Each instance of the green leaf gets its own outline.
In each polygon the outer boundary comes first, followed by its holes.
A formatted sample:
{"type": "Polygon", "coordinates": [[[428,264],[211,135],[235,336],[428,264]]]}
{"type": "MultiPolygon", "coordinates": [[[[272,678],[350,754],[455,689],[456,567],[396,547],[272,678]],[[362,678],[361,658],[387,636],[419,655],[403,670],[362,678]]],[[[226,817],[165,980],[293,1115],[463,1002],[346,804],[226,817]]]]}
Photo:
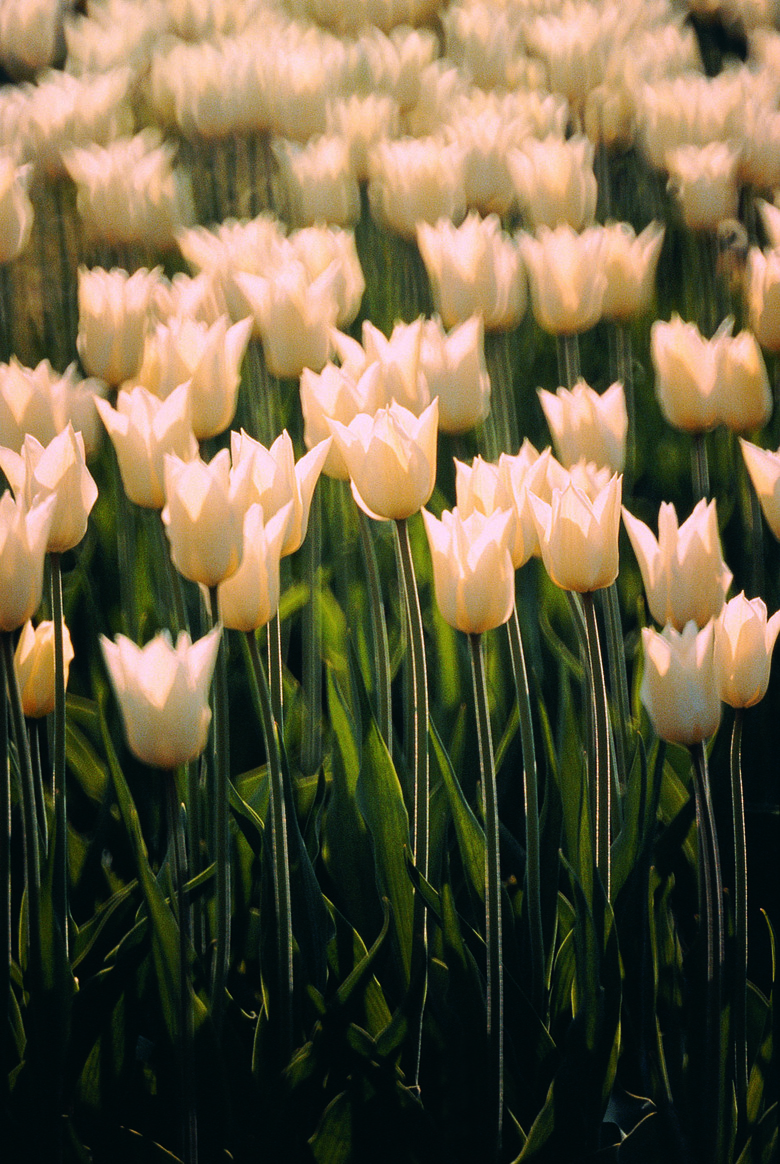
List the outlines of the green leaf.
{"type": "Polygon", "coordinates": [[[453,821],[462,863],[474,890],[480,899],[484,901],[485,887],[485,839],[484,832],[463,793],[447,753],[435,726],[431,720],[430,727],[431,753],[444,787],[453,821]]]}

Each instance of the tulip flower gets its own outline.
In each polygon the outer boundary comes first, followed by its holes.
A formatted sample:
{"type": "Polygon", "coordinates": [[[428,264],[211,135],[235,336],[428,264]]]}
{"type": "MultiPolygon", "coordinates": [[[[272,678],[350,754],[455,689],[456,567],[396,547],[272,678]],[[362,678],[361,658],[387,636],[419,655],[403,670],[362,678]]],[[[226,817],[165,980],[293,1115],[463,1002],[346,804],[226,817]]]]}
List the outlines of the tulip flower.
{"type": "Polygon", "coordinates": [[[79,268],[78,284],[79,327],[77,345],[82,364],[89,374],[102,378],[113,386],[117,386],[137,373],[142,361],[144,342],[149,322],[151,298],[159,278],[159,269],[149,270],[142,268],[129,275],[125,271],[79,268]]]}
{"type": "Polygon", "coordinates": [[[328,271],[333,293],[337,304],[336,324],[340,328],[349,327],[358,314],[366,284],[359,258],[353,231],[332,226],[314,225],[292,232],[285,241],[292,255],[302,263],[312,281],[328,271]]]}
{"type": "Polygon", "coordinates": [[[591,500],[583,490],[569,480],[563,489],[554,489],[550,505],[533,492],[528,495],[538,536],[542,558],[546,569],[553,582],[564,590],[586,593],[612,585],[618,573],[618,542],[622,477],[615,473],[606,486],[591,500]]]}
{"type": "MultiPolygon", "coordinates": [[[[23,627],[16,648],[14,658],[24,713],[28,718],[41,718],[52,713],[55,706],[55,661],[54,622],[44,621],[34,627],[29,620],[23,627]]],[[[67,686],[69,665],[75,655],[67,626],[63,624],[64,679],[67,686]]]]}
{"type": "Polygon", "coordinates": [[[299,227],[325,223],[343,227],[353,224],[360,217],[360,192],[357,179],[351,166],[349,145],[343,138],[332,136],[315,137],[304,145],[292,142],[282,142],[274,145],[274,153],[279,166],[280,180],[285,194],[288,211],[285,217],[299,227]]]}
{"type": "Polygon", "coordinates": [[[723,606],[715,623],[714,664],[721,699],[734,708],[748,708],[759,702],[765,694],[768,686],[772,651],[780,628],[780,610],[768,619],[765,602],[759,597],[748,600],[743,592],[723,606]]]}
{"type": "Polygon", "coordinates": [[[669,173],[669,187],[675,194],[680,204],[685,225],[692,230],[715,230],[723,219],[736,218],[738,207],[737,173],[739,158],[738,150],[724,141],[712,141],[702,146],[687,144],[666,153],[666,167],[669,173]]]}
{"type": "Polygon", "coordinates": [[[522,231],[517,238],[520,251],[528,271],[533,311],[538,325],[553,335],[571,335],[585,331],[594,326],[601,316],[606,283],[604,268],[605,237],[602,227],[589,227],[579,234],[566,224],[553,230],[541,226],[535,238],[522,231]]]}
{"type": "Polygon", "coordinates": [[[717,525],[716,502],[698,501],[689,518],[679,527],[674,504],[662,503],[659,510],[657,541],[648,526],[623,509],[623,520],[640,567],[651,614],[660,624],[670,624],[680,631],[691,619],[700,627],[718,615],[723,605],[732,577],[723,559],[717,525]]]}
{"type": "Polygon", "coordinates": [[[103,635],[100,640],[106,667],[119,704],[129,748],[142,763],[164,769],[173,769],[197,757],[206,745],[211,714],[208,704],[208,695],[220,641],[221,627],[216,626],[205,636],[193,644],[185,631],[180,634],[174,648],[169,632],[163,631],[142,648],[120,634],[113,643],[103,635]]]}
{"type": "Polygon", "coordinates": [[[237,571],[217,588],[219,618],[224,628],[250,632],[265,626],[277,613],[280,594],[279,566],[284,537],[291,516],[292,502],[289,502],[264,525],[262,508],[257,502],[250,505],[243,519],[243,551],[241,563],[237,571]]]}
{"type": "Polygon", "coordinates": [[[399,133],[400,112],[397,100],[388,94],[371,92],[365,95],[352,94],[348,97],[331,100],[326,106],[327,132],[341,137],[347,145],[351,169],[358,181],[367,181],[369,174],[369,155],[371,147],[380,140],[396,138],[399,133]]]}
{"type": "Polygon", "coordinates": [[[423,329],[420,364],[426,383],[429,397],[437,396],[439,400],[439,427],[442,432],[456,434],[471,430],[483,421],[489,413],[491,386],[484,355],[484,325],[480,316],[476,315],[446,334],[438,320],[432,319],[425,322],[423,329]]]}
{"type": "Polygon", "coordinates": [[[529,136],[520,149],[509,152],[507,162],[515,186],[522,213],[533,230],[543,226],[551,229],[566,224],[578,232],[594,220],[597,197],[597,184],[593,169],[594,146],[584,136],[576,135],[566,140],[551,136],[542,141],[529,136]]]}
{"type": "Polygon", "coordinates": [[[497,466],[476,456],[470,466],[455,459],[457,511],[465,519],[476,511],[487,517],[496,512],[507,512],[512,514],[507,541],[514,569],[519,569],[538,549],[538,539],[526,493],[526,477],[530,467],[539,456],[527,439],[515,458],[502,453],[497,466]]]}
{"type": "Polygon", "coordinates": [[[616,381],[600,396],[580,378],[571,391],[561,387],[554,393],[539,389],[539,399],[552,435],[558,458],[565,467],[570,468],[581,459],[602,466],[606,466],[614,472],[621,472],[624,466],[628,420],[623,385],[616,381]]]}
{"type": "Polygon", "coordinates": [[[387,405],[393,400],[418,415],[430,402],[431,397],[425,373],[421,363],[424,323],[421,316],[409,324],[396,322],[389,338],[369,321],[364,321],[362,329],[362,343],[367,368],[374,364],[378,365],[378,387],[383,397],[382,404],[387,405]]]}
{"type": "Polygon", "coordinates": [[[630,224],[622,222],[607,225],[604,229],[605,244],[604,265],[606,284],[602,313],[605,319],[623,323],[647,311],[651,303],[657,266],[665,235],[665,227],[654,220],[637,236],[630,224]]]}
{"type": "Polygon", "coordinates": [[[0,11],[0,63],[15,80],[30,76],[53,65],[62,46],[64,9],[59,0],[6,0],[0,11]]]}
{"type": "Polygon", "coordinates": [[[478,634],[506,623],[512,612],[514,601],[514,570],[508,547],[509,530],[513,517],[511,511],[496,510],[489,518],[475,510],[465,518],[456,510],[444,512],[440,521],[426,510],[422,511],[433,563],[434,583],[437,605],[445,621],[456,629],[468,634],[478,634]]]}
{"type": "Polygon", "coordinates": [[[118,392],[116,410],[105,401],[95,401],[98,411],[114,446],[125,492],[130,500],[143,508],[160,509],[165,505],[164,480],[164,458],[166,453],[174,454],[183,461],[190,461],[198,455],[198,444],[192,429],[189,383],[183,383],[163,401],[141,386],[118,392]]]}
{"type": "Polygon", "coordinates": [[[746,275],[746,292],[749,321],[759,343],[766,350],[772,352],[780,352],[780,249],[764,251],[754,247],[749,250],[746,275]]]}
{"type": "Polygon", "coordinates": [[[96,450],[98,425],[94,404],[96,397],[106,388],[102,382],[91,378],[82,380],[77,375],[75,363],[70,365],[63,374],[55,371],[48,360],[43,360],[34,369],[23,366],[14,356],[8,364],[0,364],[0,445],[20,453],[26,435],[33,435],[45,446],[72,420],[74,429],[83,433],[87,457],[96,450]]]}
{"type": "Polygon", "coordinates": [[[392,231],[408,239],[414,239],[418,223],[435,223],[440,219],[459,220],[465,212],[465,198],[463,152],[458,145],[445,145],[439,139],[431,138],[406,138],[376,143],[369,156],[368,198],[375,218],[392,231]]]}
{"type": "Polygon", "coordinates": [[[17,257],[25,248],[30,236],[34,215],[33,207],[27,192],[32,168],[28,165],[17,166],[12,155],[0,152],[0,264],[8,263],[17,257]]]}
{"type": "Polygon", "coordinates": [[[34,615],[41,602],[43,581],[43,570],[49,532],[57,500],[52,494],[37,502],[28,510],[22,498],[14,499],[7,490],[0,497],[0,631],[15,631],[34,615]]]}
{"type": "MultiPolygon", "coordinates": [[[[304,442],[309,450],[330,436],[328,421],[332,419],[347,425],[360,413],[372,414],[386,404],[381,381],[381,367],[375,362],[359,378],[353,378],[345,369],[329,362],[320,374],[304,368],[300,380],[300,397],[304,423],[304,442]]],[[[321,472],[340,480],[349,480],[349,473],[337,446],[332,441],[321,472]]]]}
{"type": "Polygon", "coordinates": [[[172,454],[164,455],[164,487],[166,502],[161,515],[170,544],[171,556],[175,566],[185,578],[211,588],[235,573],[241,561],[243,511],[239,506],[236,489],[230,481],[230,453],[224,448],[207,465],[199,457],[187,462],[172,454]]]}
{"type": "Polygon", "coordinates": [[[640,695],[657,735],[668,742],[691,746],[710,738],[720,725],[721,701],[715,674],[713,649],[714,643],[714,621],[709,621],[700,631],[692,619],[679,631],[669,625],[660,633],[651,628],[642,628],[642,637],[645,661],[640,695]]]}
{"type": "Polygon", "coordinates": [[[320,372],[328,360],[331,348],[330,333],[338,317],[337,287],[340,271],[333,265],[312,281],[303,263],[293,259],[264,276],[239,272],[235,273],[235,283],[246,298],[255,321],[255,329],[262,341],[266,364],[271,374],[283,378],[298,378],[306,366],[320,372]]]}
{"type": "Polygon", "coordinates": [[[86,466],[83,434],[76,433],[70,423],[44,448],[34,436],[26,436],[21,455],[0,447],[0,464],[16,496],[23,498],[27,507],[48,496],[54,496],[56,502],[48,534],[47,550],[54,553],[62,553],[75,547],[86,534],[88,516],[97,498],[98,492],[95,482],[86,466]]]}
{"type": "Polygon", "coordinates": [[[740,438],[740,444],[746,466],[766,520],[775,537],[780,539],[780,449],[776,452],[769,451],[740,438]]]}
{"type": "Polygon", "coordinates": [[[369,516],[380,519],[402,520],[419,511],[428,501],[435,486],[438,413],[438,400],[434,399],[418,418],[411,412],[394,402],[371,416],[360,414],[347,427],[334,420],[330,422],[331,432],[349,470],[356,501],[369,516]]]}

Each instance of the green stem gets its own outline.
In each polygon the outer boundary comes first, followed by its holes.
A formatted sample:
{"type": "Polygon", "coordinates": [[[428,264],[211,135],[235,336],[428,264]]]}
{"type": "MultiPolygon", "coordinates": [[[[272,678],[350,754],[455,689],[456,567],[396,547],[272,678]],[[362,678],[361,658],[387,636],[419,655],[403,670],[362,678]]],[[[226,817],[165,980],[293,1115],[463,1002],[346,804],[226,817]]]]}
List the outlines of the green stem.
{"type": "Polygon", "coordinates": [[[695,504],[702,499],[708,499],[710,492],[709,472],[705,433],[701,432],[692,434],[692,484],[695,504]]]}
{"type": "MultiPolygon", "coordinates": [[[[428,706],[427,673],[422,619],[406,518],[395,521],[400,571],[409,626],[413,692],[413,748],[414,802],[412,840],[412,854],[415,865],[421,876],[427,880],[429,875],[429,795],[428,706]]],[[[425,907],[420,894],[416,892],[414,908],[411,982],[415,984],[419,977],[422,986],[416,1050],[415,1087],[419,1087],[419,1077],[422,1041],[422,1028],[427,986],[427,917],[425,907]]]]}
{"type": "Polygon", "coordinates": [[[281,634],[281,621],[278,611],[267,626],[267,646],[270,692],[274,719],[278,725],[280,736],[283,740],[284,727],[283,706],[283,668],[281,634]]]}
{"type": "Polygon", "coordinates": [[[41,719],[28,719],[27,723],[29,744],[34,778],[36,811],[40,840],[43,852],[47,854],[49,845],[48,828],[40,745],[41,719]]]}
{"type": "Polygon", "coordinates": [[[722,1001],[722,977],[724,958],[724,927],[720,865],[714,817],[710,794],[706,750],[703,742],[692,747],[694,792],[697,823],[699,877],[701,889],[701,913],[706,935],[706,986],[704,1020],[702,1077],[700,1091],[701,1107],[702,1161],[717,1160],[723,1093],[721,1025],[722,1001]]]}
{"type": "Polygon", "coordinates": [[[50,564],[52,604],[55,656],[55,695],[53,741],[53,790],[55,821],[55,866],[53,890],[53,906],[55,922],[60,925],[67,960],[69,948],[68,861],[66,770],[66,748],[64,646],[63,630],[64,624],[62,586],[61,557],[59,553],[50,553],[50,564]]]}
{"type": "Polygon", "coordinates": [[[371,519],[356,505],[363,555],[369,591],[371,621],[376,669],[376,697],[378,726],[392,758],[392,710],[390,660],[387,626],[381,590],[378,565],[371,529],[371,519]]]}
{"type": "MultiPolygon", "coordinates": [[[[200,771],[202,760],[198,758],[187,763],[186,827],[190,869],[193,877],[200,873],[203,865],[202,854],[202,827],[200,771]]],[[[192,902],[192,918],[193,940],[195,949],[201,956],[204,950],[203,935],[203,913],[200,900],[192,902]]]]}
{"type": "Polygon", "coordinates": [[[322,675],[320,611],[317,592],[321,559],[321,509],[319,493],[316,489],[311,502],[308,530],[305,545],[305,565],[309,588],[309,600],[304,609],[302,627],[303,683],[304,697],[307,711],[301,763],[304,774],[312,774],[318,770],[322,756],[322,675]]]}
{"type": "Polygon", "coordinates": [[[271,822],[270,835],[275,909],[277,924],[277,983],[280,1012],[279,1018],[280,1064],[284,1067],[289,1061],[294,1047],[293,1026],[293,1004],[294,984],[292,906],[287,831],[287,811],[281,762],[278,725],[274,718],[270,691],[254,632],[248,632],[245,636],[257,700],[261,717],[269,765],[271,822]]]}
{"type": "Polygon", "coordinates": [[[191,1002],[191,990],[189,970],[189,907],[186,888],[187,876],[187,857],[181,815],[181,804],[174,770],[165,773],[166,798],[170,844],[173,858],[174,879],[179,936],[179,1059],[182,1117],[182,1157],[185,1164],[197,1164],[198,1157],[197,1136],[197,1111],[192,1076],[192,1062],[194,1035],[194,1021],[191,1002]]]}
{"type": "Polygon", "coordinates": [[[611,747],[608,703],[593,592],[586,592],[582,596],[586,624],[590,664],[595,730],[595,752],[594,773],[596,814],[594,822],[596,867],[601,878],[606,898],[609,902],[611,887],[611,865],[610,840],[612,776],[611,769],[611,747]]]}
{"type": "Polygon", "coordinates": [[[577,334],[563,334],[557,336],[557,345],[559,376],[567,390],[572,390],[580,375],[579,339],[577,334]]]}
{"type": "Polygon", "coordinates": [[[734,1035],[736,1059],[736,1094],[738,1122],[742,1126],[746,1113],[748,1070],[746,1035],[746,996],[748,953],[748,898],[746,832],[741,766],[741,744],[743,720],[743,708],[736,708],[731,742],[730,759],[734,842],[734,907],[735,911],[734,960],[734,1035]]]}
{"type": "Polygon", "coordinates": [[[485,1160],[497,1160],[501,1154],[504,1080],[503,1061],[503,974],[499,829],[498,805],[488,700],[481,635],[469,634],[469,642],[477,725],[485,831],[486,938],[487,956],[487,1032],[490,1082],[489,1093],[492,1110],[489,1116],[485,1160]]]}
{"type": "Polygon", "coordinates": [[[512,372],[507,333],[488,333],[485,337],[485,355],[491,383],[491,413],[495,450],[487,448],[489,459],[495,459],[500,451],[514,454],[519,446],[518,425],[512,378],[512,372]]]}
{"type": "Polygon", "coordinates": [[[162,561],[165,574],[168,594],[168,611],[171,630],[175,637],[182,631],[189,631],[189,624],[181,576],[172,561],[169,543],[161,517],[161,511],[153,511],[153,521],[158,548],[158,553],[162,561]]]}
{"type": "Polygon", "coordinates": [[[540,859],[540,833],[537,772],[529,685],[516,604],[507,625],[509,645],[518,706],[523,760],[523,791],[526,831],[526,872],[528,911],[532,957],[532,1001],[540,1015],[543,1002],[543,987],[546,977],[546,972],[541,907],[540,859]]]}
{"type": "Polygon", "coordinates": [[[632,342],[630,326],[623,323],[614,324],[617,359],[617,378],[623,385],[628,422],[625,465],[623,477],[623,501],[628,499],[636,471],[636,414],[634,388],[632,342]]]}
{"type": "Polygon", "coordinates": [[[600,591],[607,634],[607,657],[610,680],[610,690],[615,701],[617,725],[614,734],[616,757],[615,789],[618,794],[617,799],[618,806],[628,778],[630,747],[630,729],[631,717],[625,654],[617,583],[613,583],[600,591]]]}
{"type": "Polygon", "coordinates": [[[14,663],[14,651],[13,632],[0,632],[1,647],[4,659],[6,682],[13,734],[19,760],[21,781],[25,871],[27,892],[27,930],[29,955],[30,983],[35,990],[40,985],[42,974],[40,936],[40,869],[38,835],[35,806],[34,779],[21,699],[14,663]]]}
{"type": "Polygon", "coordinates": [[[126,495],[123,487],[116,454],[111,455],[117,518],[116,522],[118,557],[120,599],[124,633],[135,642],[138,638],[138,625],[135,583],[135,515],[126,495]]]}
{"type": "MultiPolygon", "coordinates": [[[[231,893],[230,884],[230,838],[228,812],[229,776],[228,696],[227,685],[226,642],[224,632],[220,641],[215,672],[213,729],[214,733],[215,769],[213,817],[215,824],[216,936],[216,945],[213,969],[211,1009],[216,1031],[220,1033],[224,1008],[227,973],[229,965],[231,917],[230,908],[231,893]]],[[[217,621],[217,586],[209,588],[212,623],[217,621]]]]}
{"type": "Polygon", "coordinates": [[[8,1017],[10,1013],[12,955],[11,865],[10,860],[11,812],[10,761],[5,664],[5,654],[0,650],[0,925],[0,940],[3,944],[2,965],[0,973],[0,1109],[3,1119],[8,1118],[7,1103],[9,1093],[9,1073],[12,1067],[13,1038],[8,1017]]]}

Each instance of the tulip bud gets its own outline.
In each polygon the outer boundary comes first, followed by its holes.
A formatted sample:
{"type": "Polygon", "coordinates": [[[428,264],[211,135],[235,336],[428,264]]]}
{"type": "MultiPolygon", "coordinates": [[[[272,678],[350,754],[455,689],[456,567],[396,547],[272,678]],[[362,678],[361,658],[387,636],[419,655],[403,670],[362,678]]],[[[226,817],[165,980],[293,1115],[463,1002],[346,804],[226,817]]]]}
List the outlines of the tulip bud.
{"type": "Polygon", "coordinates": [[[723,607],[715,623],[714,664],[721,699],[733,707],[749,708],[762,699],[768,687],[772,652],[780,627],[780,610],[767,620],[766,606],[761,597],[747,600],[743,591],[723,607]]]}
{"type": "Polygon", "coordinates": [[[610,586],[618,574],[618,542],[622,477],[616,473],[592,500],[570,478],[563,489],[554,488],[550,506],[534,493],[528,494],[545,567],[552,581],[563,589],[579,592],[588,592],[610,586]]]}
{"type": "Polygon", "coordinates": [[[747,305],[750,325],[760,345],[769,352],[780,352],[780,249],[763,251],[755,247],[749,250],[746,274],[747,305]]]}
{"type": "MultiPolygon", "coordinates": [[[[23,626],[14,656],[24,715],[29,718],[40,718],[50,714],[55,709],[55,657],[54,622],[44,621],[34,628],[29,620],[23,626]]],[[[67,686],[69,667],[74,655],[71,639],[67,626],[63,623],[63,649],[65,686],[67,686]]]]}
{"type": "Polygon", "coordinates": [[[462,517],[457,510],[444,512],[440,521],[424,509],[422,514],[432,556],[436,601],[443,618],[450,626],[469,634],[479,634],[503,624],[510,618],[514,602],[514,571],[508,547],[509,526],[512,520],[511,511],[495,511],[489,518],[475,510],[467,517],[462,517]]]}
{"type": "Polygon", "coordinates": [[[136,374],[140,366],[149,319],[151,299],[159,276],[159,270],[139,269],[129,276],[126,271],[79,268],[78,284],[79,328],[77,343],[80,358],[87,372],[117,386],[136,374]]]}
{"type": "Polygon", "coordinates": [[[211,588],[234,574],[240,564],[242,548],[242,516],[230,478],[230,455],[227,449],[220,451],[208,465],[199,458],[186,462],[173,455],[164,454],[164,482],[166,503],[161,515],[170,542],[171,556],[175,566],[185,578],[211,588]]]}
{"type": "Polygon", "coordinates": [[[551,135],[542,142],[530,136],[520,149],[508,152],[507,162],[517,193],[522,212],[533,230],[543,226],[552,229],[565,224],[578,231],[593,222],[597,198],[597,184],[593,169],[594,147],[588,139],[580,135],[576,135],[566,141],[551,135]]]}
{"type": "Polygon", "coordinates": [[[604,227],[604,233],[606,241],[604,267],[606,278],[606,288],[603,306],[603,317],[617,322],[626,322],[647,311],[653,295],[656,270],[666,229],[657,222],[651,222],[637,237],[629,223],[619,222],[604,227]]]}
{"type": "Polygon", "coordinates": [[[170,770],[197,757],[206,745],[211,714],[208,704],[208,693],[218,653],[221,627],[217,626],[193,645],[187,632],[180,633],[175,648],[167,631],[157,635],[142,649],[120,634],[113,643],[103,635],[100,640],[106,666],[120,708],[130,751],[144,764],[170,770]]]}
{"type": "Polygon", "coordinates": [[[30,236],[34,215],[33,207],[27,192],[31,171],[30,165],[17,166],[12,156],[7,154],[0,154],[0,264],[8,263],[17,257],[25,248],[30,236]]]}
{"type": "Polygon", "coordinates": [[[680,204],[685,224],[690,230],[715,230],[723,219],[736,218],[738,207],[737,174],[739,151],[724,141],[712,141],[703,146],[688,144],[669,151],[666,156],[666,167],[669,172],[669,188],[673,190],[680,204]]]}
{"type": "Polygon", "coordinates": [[[660,633],[650,628],[643,628],[642,633],[645,663],[640,695],[657,735],[668,742],[690,746],[708,739],[717,731],[721,715],[721,702],[716,681],[713,654],[714,623],[710,621],[698,634],[696,624],[690,620],[681,632],[669,626],[660,633]]]}

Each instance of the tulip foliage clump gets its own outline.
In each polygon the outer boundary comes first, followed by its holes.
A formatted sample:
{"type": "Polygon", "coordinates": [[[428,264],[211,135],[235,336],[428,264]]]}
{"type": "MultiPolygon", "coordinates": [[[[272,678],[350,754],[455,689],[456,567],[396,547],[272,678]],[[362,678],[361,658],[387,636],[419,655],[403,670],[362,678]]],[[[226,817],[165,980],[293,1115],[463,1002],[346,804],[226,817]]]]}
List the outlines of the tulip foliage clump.
{"type": "Polygon", "coordinates": [[[2,0],[0,29],[0,1143],[8,1161],[266,1161],[271,1164],[775,1164],[778,1157],[779,677],[773,654],[780,621],[780,42],[769,3],[490,4],[472,0],[178,0],[174,3],[2,0]]]}

